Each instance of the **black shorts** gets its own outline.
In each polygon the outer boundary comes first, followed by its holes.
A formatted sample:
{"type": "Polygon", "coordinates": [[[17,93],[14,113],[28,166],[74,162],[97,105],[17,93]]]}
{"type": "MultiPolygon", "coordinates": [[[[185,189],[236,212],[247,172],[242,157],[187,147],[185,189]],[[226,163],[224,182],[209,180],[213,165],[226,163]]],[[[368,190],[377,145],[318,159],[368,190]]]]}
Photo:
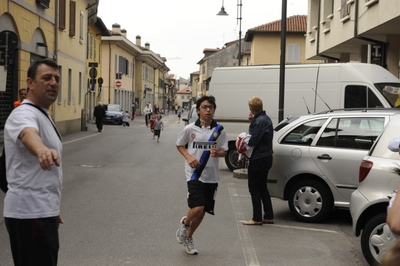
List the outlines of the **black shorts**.
{"type": "Polygon", "coordinates": [[[218,183],[204,183],[197,180],[187,181],[188,192],[188,196],[187,200],[189,208],[199,207],[200,206],[204,206],[204,211],[210,214],[214,215],[215,199],[217,192],[218,183]]]}
{"type": "Polygon", "coordinates": [[[154,130],[154,136],[156,136],[160,137],[160,134],[161,130],[160,129],[158,130],[154,130]]]}

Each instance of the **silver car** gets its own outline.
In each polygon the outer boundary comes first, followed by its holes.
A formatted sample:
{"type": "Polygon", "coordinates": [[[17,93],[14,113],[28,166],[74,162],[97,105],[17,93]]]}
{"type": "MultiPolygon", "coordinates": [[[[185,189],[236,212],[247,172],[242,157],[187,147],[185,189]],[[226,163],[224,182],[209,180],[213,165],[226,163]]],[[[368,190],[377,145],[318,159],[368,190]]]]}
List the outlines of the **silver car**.
{"type": "Polygon", "coordinates": [[[182,119],[185,123],[185,125],[195,122],[198,118],[198,115],[196,110],[196,106],[195,104],[191,106],[191,108],[188,112],[187,118],[182,118],[182,119]]]}
{"type": "Polygon", "coordinates": [[[391,246],[395,240],[386,222],[387,210],[389,199],[389,195],[396,189],[400,179],[398,174],[394,172],[394,169],[400,167],[400,153],[392,152],[388,149],[388,144],[390,140],[400,135],[400,115],[393,116],[383,132],[369,152],[363,159],[360,165],[359,172],[359,188],[351,195],[350,210],[353,222],[353,231],[356,236],[360,236],[361,246],[364,257],[370,265],[378,265],[382,257],[391,246]]]}
{"type": "Polygon", "coordinates": [[[351,194],[358,188],[358,173],[360,161],[365,156],[392,116],[400,114],[400,109],[371,109],[367,110],[331,110],[324,113],[306,115],[285,120],[276,126],[273,143],[274,153],[274,162],[268,176],[268,186],[271,196],[287,200],[290,210],[296,219],[303,222],[320,222],[327,218],[334,207],[343,208],[349,208],[351,194]]]}

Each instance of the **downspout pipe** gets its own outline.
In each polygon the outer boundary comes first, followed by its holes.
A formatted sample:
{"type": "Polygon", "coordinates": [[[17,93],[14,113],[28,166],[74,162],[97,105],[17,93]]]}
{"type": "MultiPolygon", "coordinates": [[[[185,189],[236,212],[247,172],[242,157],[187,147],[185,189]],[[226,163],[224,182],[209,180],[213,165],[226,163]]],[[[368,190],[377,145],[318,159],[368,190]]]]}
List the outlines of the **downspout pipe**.
{"type": "MultiPolygon", "coordinates": [[[[111,86],[111,67],[108,67],[109,69],[108,87],[108,104],[110,104],[111,86]]],[[[111,65],[111,47],[110,40],[108,41],[109,47],[109,65],[111,65]]]]}
{"type": "Polygon", "coordinates": [[[358,17],[359,11],[358,13],[359,5],[359,0],[356,0],[355,3],[355,14],[354,33],[354,37],[358,39],[366,41],[371,43],[378,44],[382,46],[382,65],[386,70],[387,68],[387,57],[386,59],[387,44],[389,43],[376,40],[358,35],[358,17]]]}
{"type": "MultiPolygon", "coordinates": [[[[53,60],[54,58],[58,66],[58,59],[59,41],[59,1],[55,1],[55,10],[56,14],[55,21],[55,50],[53,56],[53,60]]],[[[56,104],[53,109],[54,115],[54,120],[57,121],[56,118],[56,104]]],[[[58,99],[57,100],[58,102],[58,99]]]]}

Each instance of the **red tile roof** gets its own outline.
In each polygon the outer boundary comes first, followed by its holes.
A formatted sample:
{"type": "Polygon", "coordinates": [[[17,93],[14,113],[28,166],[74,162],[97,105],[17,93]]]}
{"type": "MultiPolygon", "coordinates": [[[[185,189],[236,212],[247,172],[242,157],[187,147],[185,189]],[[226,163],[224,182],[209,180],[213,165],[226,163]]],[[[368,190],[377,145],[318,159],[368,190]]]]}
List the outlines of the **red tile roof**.
{"type": "MultiPolygon", "coordinates": [[[[289,32],[296,33],[294,32],[305,33],[307,30],[307,16],[305,15],[293,15],[295,16],[288,17],[286,21],[286,26],[287,30],[286,30],[289,34],[289,32]]],[[[277,20],[266,24],[249,29],[248,31],[259,32],[280,32],[281,30],[281,20],[277,20]]]]}
{"type": "MultiPolygon", "coordinates": [[[[253,38],[255,34],[277,34],[281,32],[281,20],[277,20],[272,22],[255,27],[248,30],[245,35],[244,40],[247,42],[252,42],[253,38]]],[[[288,17],[286,21],[286,28],[287,28],[286,32],[289,34],[305,34],[307,30],[307,15],[293,15],[295,16],[288,17]]]]}
{"type": "Polygon", "coordinates": [[[178,94],[191,94],[191,86],[188,86],[176,92],[178,94]]]}

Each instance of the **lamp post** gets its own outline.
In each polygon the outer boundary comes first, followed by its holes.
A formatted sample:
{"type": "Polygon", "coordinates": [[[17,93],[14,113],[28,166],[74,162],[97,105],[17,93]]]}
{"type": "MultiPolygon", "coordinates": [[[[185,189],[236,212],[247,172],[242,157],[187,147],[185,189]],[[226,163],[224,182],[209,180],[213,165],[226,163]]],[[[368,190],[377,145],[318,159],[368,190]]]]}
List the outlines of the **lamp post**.
{"type": "MultiPolygon", "coordinates": [[[[241,37],[242,33],[241,30],[242,12],[242,0],[237,0],[237,20],[239,23],[239,48],[238,61],[238,65],[241,66],[241,37]]],[[[222,0],[222,6],[220,11],[217,15],[223,16],[227,16],[228,15],[225,10],[224,5],[224,0],[222,0]]]]}
{"type": "Polygon", "coordinates": [[[285,81],[285,67],[286,45],[286,24],[287,0],[282,0],[282,4],[281,25],[281,44],[280,65],[280,69],[279,90],[279,103],[278,122],[281,122],[283,120],[284,108],[284,103],[285,81]]]}

